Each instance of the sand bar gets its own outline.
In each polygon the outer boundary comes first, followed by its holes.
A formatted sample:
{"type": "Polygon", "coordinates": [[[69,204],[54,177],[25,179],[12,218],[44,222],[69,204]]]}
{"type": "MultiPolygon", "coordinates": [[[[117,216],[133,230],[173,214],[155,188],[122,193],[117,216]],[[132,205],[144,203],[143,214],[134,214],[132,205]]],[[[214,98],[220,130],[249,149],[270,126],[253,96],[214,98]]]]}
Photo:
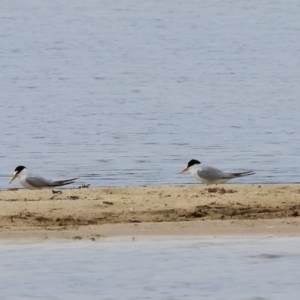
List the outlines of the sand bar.
{"type": "Polygon", "coordinates": [[[208,188],[201,185],[145,187],[129,187],[64,189],[59,193],[53,194],[51,190],[4,190],[0,191],[0,239],[23,238],[47,239],[51,238],[74,239],[89,239],[96,240],[104,237],[119,236],[160,235],[190,235],[217,236],[224,235],[294,236],[298,236],[300,232],[300,185],[225,185],[208,188]]]}

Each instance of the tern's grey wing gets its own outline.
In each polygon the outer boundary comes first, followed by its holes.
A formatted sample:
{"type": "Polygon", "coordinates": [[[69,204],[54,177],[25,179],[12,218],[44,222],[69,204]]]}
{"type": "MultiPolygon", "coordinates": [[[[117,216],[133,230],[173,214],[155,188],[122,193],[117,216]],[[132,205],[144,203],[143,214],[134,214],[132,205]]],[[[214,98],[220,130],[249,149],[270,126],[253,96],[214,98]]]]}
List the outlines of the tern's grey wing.
{"type": "Polygon", "coordinates": [[[202,178],[204,179],[211,180],[217,180],[221,179],[226,178],[226,173],[225,173],[220,170],[209,166],[204,166],[205,165],[201,166],[197,171],[197,175],[202,178]]]}
{"type": "Polygon", "coordinates": [[[52,181],[50,180],[48,180],[40,176],[29,175],[31,176],[27,176],[25,180],[26,180],[27,183],[37,188],[50,187],[52,186],[52,181]]]}
{"type": "Polygon", "coordinates": [[[31,185],[37,188],[50,187],[48,188],[52,187],[61,186],[73,183],[75,182],[73,181],[79,178],[76,178],[65,180],[54,181],[46,179],[40,176],[31,176],[33,175],[26,177],[26,182],[31,185]]]}

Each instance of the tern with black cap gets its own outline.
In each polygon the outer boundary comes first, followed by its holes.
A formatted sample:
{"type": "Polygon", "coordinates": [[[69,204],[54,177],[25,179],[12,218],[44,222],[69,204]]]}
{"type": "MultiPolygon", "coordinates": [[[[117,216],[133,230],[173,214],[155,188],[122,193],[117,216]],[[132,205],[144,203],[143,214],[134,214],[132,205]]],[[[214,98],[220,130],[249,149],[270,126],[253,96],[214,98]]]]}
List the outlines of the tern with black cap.
{"type": "Polygon", "coordinates": [[[59,180],[55,181],[46,179],[40,176],[32,174],[30,171],[28,171],[26,167],[22,166],[19,166],[15,168],[14,173],[9,183],[10,183],[16,178],[18,178],[20,182],[25,188],[33,190],[42,189],[48,188],[49,189],[66,185],[74,183],[77,178],[75,178],[64,180],[59,180]]]}
{"type": "Polygon", "coordinates": [[[214,184],[220,184],[225,183],[230,180],[232,179],[241,177],[255,174],[255,172],[253,171],[235,172],[224,172],[220,170],[213,167],[204,165],[199,161],[195,159],[191,159],[188,163],[186,167],[182,170],[179,172],[182,173],[189,171],[192,175],[192,176],[203,183],[207,185],[214,184]]]}

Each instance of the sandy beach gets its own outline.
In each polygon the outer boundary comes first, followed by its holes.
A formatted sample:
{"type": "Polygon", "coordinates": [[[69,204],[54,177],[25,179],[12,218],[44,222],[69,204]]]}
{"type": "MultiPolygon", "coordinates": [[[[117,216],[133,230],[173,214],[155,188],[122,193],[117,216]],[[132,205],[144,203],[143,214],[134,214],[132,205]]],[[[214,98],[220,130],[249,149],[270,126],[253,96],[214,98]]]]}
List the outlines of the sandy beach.
{"type": "Polygon", "coordinates": [[[88,188],[64,189],[54,194],[51,190],[32,191],[28,190],[0,190],[0,239],[22,238],[45,239],[51,238],[74,239],[87,239],[96,240],[104,237],[121,236],[156,235],[235,235],[290,236],[299,235],[300,213],[300,185],[225,185],[208,188],[200,185],[183,186],[88,188]]]}

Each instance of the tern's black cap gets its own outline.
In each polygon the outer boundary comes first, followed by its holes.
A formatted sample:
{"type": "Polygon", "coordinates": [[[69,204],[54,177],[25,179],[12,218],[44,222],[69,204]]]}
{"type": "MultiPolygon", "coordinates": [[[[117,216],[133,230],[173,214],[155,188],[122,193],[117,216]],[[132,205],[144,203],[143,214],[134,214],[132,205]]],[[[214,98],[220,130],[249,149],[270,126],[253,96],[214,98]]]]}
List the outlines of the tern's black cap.
{"type": "Polygon", "coordinates": [[[14,172],[16,172],[16,174],[20,173],[20,172],[27,167],[24,166],[19,166],[15,168],[14,172]]]}
{"type": "Polygon", "coordinates": [[[197,160],[193,159],[189,161],[187,165],[188,168],[196,164],[201,164],[201,162],[197,160]]]}

